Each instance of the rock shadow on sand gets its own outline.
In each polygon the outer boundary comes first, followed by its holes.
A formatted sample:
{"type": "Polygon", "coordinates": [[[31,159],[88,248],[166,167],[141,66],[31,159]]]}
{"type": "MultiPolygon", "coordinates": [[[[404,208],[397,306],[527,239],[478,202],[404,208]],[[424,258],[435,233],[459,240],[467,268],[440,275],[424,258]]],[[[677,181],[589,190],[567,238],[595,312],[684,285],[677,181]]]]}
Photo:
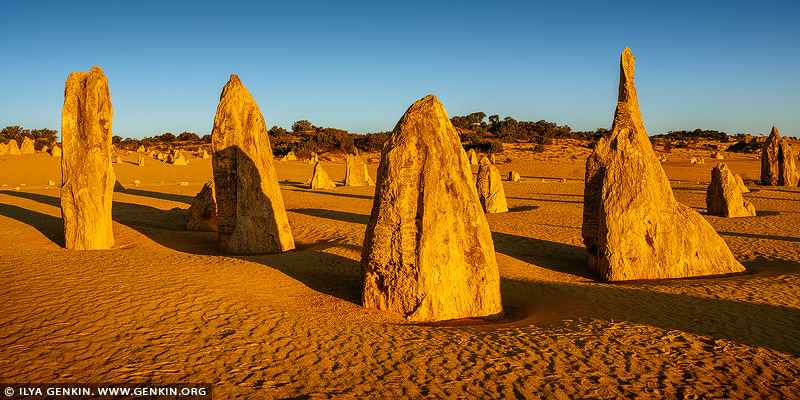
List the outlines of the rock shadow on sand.
{"type": "MultiPolygon", "coordinates": [[[[562,320],[589,318],[611,321],[625,321],[658,327],[667,330],[676,330],[710,337],[716,339],[725,339],[800,356],[800,309],[765,304],[648,290],[649,287],[667,286],[695,281],[713,281],[707,278],[694,278],[639,284],[570,283],[506,280],[503,286],[504,302],[521,309],[527,316],[525,322],[545,321],[555,323],[562,320]]],[[[734,280],[749,279],[745,276],[714,278],[713,282],[720,280],[734,280]]],[[[709,345],[708,351],[717,351],[715,345],[709,345]]]]}
{"type": "MultiPolygon", "coordinates": [[[[0,215],[13,219],[28,225],[37,230],[49,240],[62,248],[65,244],[65,239],[63,222],[61,218],[30,210],[10,204],[0,203],[0,215]]],[[[1,191],[0,194],[7,194],[42,202],[40,197],[50,199],[49,197],[30,193],[1,191]]],[[[53,203],[47,200],[46,204],[53,203]]]]}
{"type": "Polygon", "coordinates": [[[588,255],[584,247],[575,246],[566,244],[505,233],[492,232],[493,241],[496,252],[515,258],[521,261],[551,270],[593,280],[597,277],[587,270],[588,261],[588,255]]]}

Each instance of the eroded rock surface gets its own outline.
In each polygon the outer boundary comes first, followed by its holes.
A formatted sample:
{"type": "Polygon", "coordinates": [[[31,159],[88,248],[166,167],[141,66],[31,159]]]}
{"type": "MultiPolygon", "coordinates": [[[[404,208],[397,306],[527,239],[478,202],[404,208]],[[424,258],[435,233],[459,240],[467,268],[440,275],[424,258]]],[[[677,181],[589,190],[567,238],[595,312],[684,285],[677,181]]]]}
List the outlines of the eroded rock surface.
{"type": "Polygon", "coordinates": [[[502,311],[499,286],[499,276],[491,233],[479,201],[469,162],[458,135],[442,105],[435,96],[430,95],[413,104],[398,123],[384,147],[377,176],[375,197],[369,224],[366,231],[362,256],[362,302],[365,307],[397,312],[414,321],[430,321],[499,315],[502,311]]]}
{"type": "Polygon", "coordinates": [[[335,183],[331,180],[326,172],[322,167],[321,163],[317,162],[314,166],[312,177],[310,181],[310,185],[311,189],[320,190],[327,190],[332,189],[336,187],[335,183]]]}
{"type": "Polygon", "coordinates": [[[346,171],[344,183],[345,186],[374,186],[374,182],[369,175],[366,165],[359,155],[348,155],[346,159],[346,171]]]}
{"type": "Polygon", "coordinates": [[[589,269],[606,281],[675,278],[736,273],[745,272],[744,268],[733,256],[727,245],[706,220],[695,211],[675,200],[670,184],[653,150],[643,125],[634,84],[634,57],[627,47],[621,55],[619,96],[611,133],[600,139],[587,161],[582,236],[589,254],[589,269]]]}
{"type": "Polygon", "coordinates": [[[15,139],[11,139],[8,143],[8,155],[20,155],[22,154],[19,146],[16,140],[15,139]]]}
{"type": "Polygon", "coordinates": [[[480,201],[484,211],[488,213],[499,213],[508,212],[507,202],[505,196],[500,174],[496,167],[491,163],[487,157],[483,157],[480,162],[476,185],[480,201]]]}
{"type": "Polygon", "coordinates": [[[188,210],[188,215],[186,229],[194,231],[210,231],[214,232],[218,231],[218,226],[216,210],[216,201],[214,191],[214,182],[213,180],[206,183],[201,190],[195,197],[191,205],[188,210]]]}
{"type": "Polygon", "coordinates": [[[797,186],[800,179],[800,175],[796,167],[794,154],[788,140],[780,135],[776,127],[773,126],[771,133],[765,142],[762,152],[761,161],[761,183],[765,185],[778,186],[797,186]]]}
{"type": "Polygon", "coordinates": [[[730,218],[737,217],[748,217],[756,215],[756,210],[751,202],[744,200],[740,186],[741,178],[737,181],[737,176],[735,176],[725,164],[719,163],[712,169],[711,177],[711,181],[707,189],[706,201],[708,214],[718,215],[730,218]]]}
{"type": "MultiPolygon", "coordinates": [[[[113,110],[107,78],[99,67],[95,66],[88,72],[72,72],[66,82],[61,131],[63,151],[62,164],[61,210],[65,231],[65,248],[76,250],[87,250],[110,249],[114,244],[112,225],[112,210],[113,190],[116,178],[111,161],[111,150],[113,110]]],[[[54,156],[58,147],[54,147],[54,156]]]]}
{"type": "Polygon", "coordinates": [[[232,74],[221,94],[212,132],[212,163],[215,189],[220,250],[230,254],[255,254],[281,252],[294,249],[294,242],[274,168],[271,148],[264,119],[255,101],[236,75],[232,74]]]}
{"type": "Polygon", "coordinates": [[[28,154],[35,154],[35,149],[33,141],[29,138],[25,137],[22,142],[20,149],[21,154],[27,155],[28,154]]]}

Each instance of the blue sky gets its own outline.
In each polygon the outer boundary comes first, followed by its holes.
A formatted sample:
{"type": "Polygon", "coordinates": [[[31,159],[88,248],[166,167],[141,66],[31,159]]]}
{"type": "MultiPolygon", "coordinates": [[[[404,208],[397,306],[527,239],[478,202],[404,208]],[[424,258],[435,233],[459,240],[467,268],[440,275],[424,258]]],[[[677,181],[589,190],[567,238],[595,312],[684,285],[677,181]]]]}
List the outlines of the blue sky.
{"type": "Polygon", "coordinates": [[[432,92],[442,101],[450,116],[479,111],[533,121],[543,119],[581,130],[609,127],[616,101],[620,52],[628,45],[637,59],[636,83],[646,129],[650,135],[675,130],[701,128],[766,135],[774,124],[785,135],[800,136],[800,6],[793,2],[555,2],[383,1],[237,2],[46,2],[0,1],[0,51],[0,126],[60,129],[64,82],[70,72],[100,66],[108,76],[114,109],[113,134],[131,138],[181,132],[210,133],[220,93],[230,74],[236,72],[258,103],[268,125],[287,127],[303,118],[316,125],[334,127],[358,133],[391,130],[410,104],[432,92]]]}

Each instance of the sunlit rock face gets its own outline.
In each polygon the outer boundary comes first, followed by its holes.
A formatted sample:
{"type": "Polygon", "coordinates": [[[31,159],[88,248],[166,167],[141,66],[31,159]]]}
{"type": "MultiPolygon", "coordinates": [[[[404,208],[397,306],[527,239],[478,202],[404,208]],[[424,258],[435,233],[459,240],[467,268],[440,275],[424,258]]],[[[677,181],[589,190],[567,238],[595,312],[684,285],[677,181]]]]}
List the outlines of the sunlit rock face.
{"type": "Polygon", "coordinates": [[[282,252],[294,249],[294,242],[277,179],[272,152],[264,119],[255,101],[236,75],[232,74],[221,94],[212,132],[212,164],[217,205],[217,215],[220,250],[230,254],[257,254],[282,252]]]}
{"type": "Polygon", "coordinates": [[[620,69],[619,98],[610,134],[600,139],[591,155],[587,159],[586,170],[582,235],[589,254],[589,269],[606,281],[672,278],[738,273],[746,271],[735,259],[724,241],[704,218],[689,207],[676,202],[668,180],[653,150],[643,125],[634,84],[634,57],[627,47],[622,53],[620,69]]]}
{"type": "Polygon", "coordinates": [[[113,190],[116,178],[112,165],[111,150],[113,111],[107,78],[101,68],[95,66],[88,72],[72,72],[66,81],[61,130],[63,151],[62,162],[62,185],[60,194],[62,218],[65,230],[65,248],[75,250],[89,250],[110,249],[114,244],[112,225],[112,212],[113,190]]]}
{"type": "Polygon", "coordinates": [[[366,307],[396,312],[413,321],[433,321],[472,317],[496,316],[502,313],[498,270],[491,233],[479,201],[469,162],[458,135],[442,105],[435,96],[430,95],[413,104],[398,123],[383,149],[377,176],[374,204],[365,236],[362,258],[362,304],[366,307]]]}
{"type": "Polygon", "coordinates": [[[742,178],[737,179],[738,176],[734,175],[726,165],[719,162],[713,169],[711,175],[711,181],[707,189],[706,201],[708,214],[717,215],[730,218],[739,217],[750,217],[756,215],[756,211],[752,203],[743,199],[742,195],[743,191],[740,185],[742,178]]]}
{"type": "Polygon", "coordinates": [[[771,133],[765,142],[762,152],[761,161],[761,182],[763,185],[780,186],[797,186],[800,179],[800,175],[795,164],[795,157],[790,144],[786,138],[781,137],[776,127],[773,126],[771,133]]]}

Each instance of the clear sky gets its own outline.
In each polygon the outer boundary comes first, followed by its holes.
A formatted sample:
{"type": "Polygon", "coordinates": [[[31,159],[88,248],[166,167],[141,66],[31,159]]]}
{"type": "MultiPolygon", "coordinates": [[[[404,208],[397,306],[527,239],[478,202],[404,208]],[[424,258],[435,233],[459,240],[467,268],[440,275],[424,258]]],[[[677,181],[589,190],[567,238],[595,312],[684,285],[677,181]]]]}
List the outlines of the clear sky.
{"type": "Polygon", "coordinates": [[[617,95],[619,56],[627,45],[636,57],[636,84],[646,129],[650,135],[675,130],[702,128],[735,133],[767,134],[774,124],[786,136],[800,136],[800,2],[750,1],[588,1],[584,2],[486,1],[323,1],[239,2],[101,1],[60,2],[3,0],[0,4],[0,127],[9,125],[60,130],[64,82],[72,71],[88,71],[94,64],[102,67],[108,77],[114,111],[113,134],[133,138],[188,131],[203,135],[211,131],[220,93],[230,74],[237,73],[259,105],[267,124],[290,128],[294,121],[305,119],[318,126],[335,127],[357,133],[391,130],[410,104],[432,92],[440,99],[451,117],[479,111],[533,121],[543,119],[584,131],[610,126],[617,95]]]}

